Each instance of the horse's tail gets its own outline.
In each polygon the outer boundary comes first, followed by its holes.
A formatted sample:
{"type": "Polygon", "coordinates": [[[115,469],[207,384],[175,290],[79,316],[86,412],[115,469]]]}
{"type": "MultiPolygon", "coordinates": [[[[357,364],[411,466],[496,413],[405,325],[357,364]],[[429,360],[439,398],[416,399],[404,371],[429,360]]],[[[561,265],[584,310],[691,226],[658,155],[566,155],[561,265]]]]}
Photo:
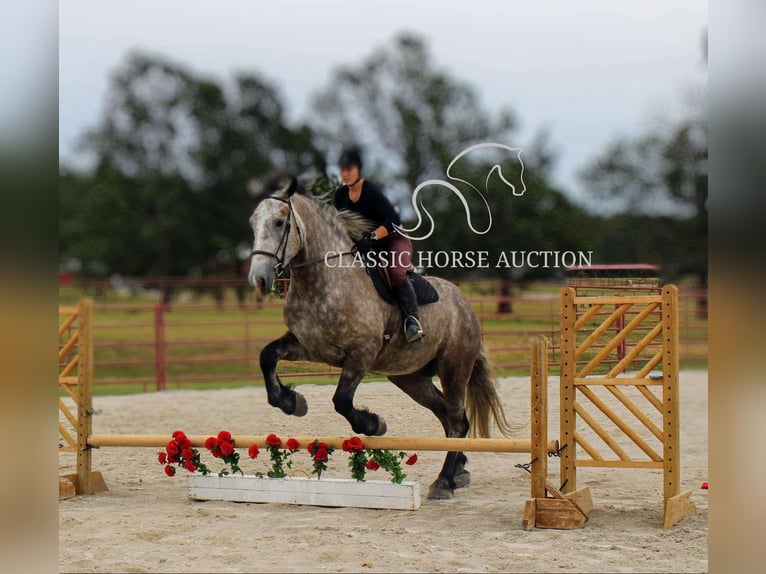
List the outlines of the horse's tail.
{"type": "Polygon", "coordinates": [[[495,382],[484,345],[482,344],[479,356],[476,361],[468,383],[466,402],[466,411],[470,426],[470,436],[486,438],[490,437],[490,418],[494,419],[497,429],[506,437],[511,437],[516,430],[507,420],[495,386],[495,382]]]}

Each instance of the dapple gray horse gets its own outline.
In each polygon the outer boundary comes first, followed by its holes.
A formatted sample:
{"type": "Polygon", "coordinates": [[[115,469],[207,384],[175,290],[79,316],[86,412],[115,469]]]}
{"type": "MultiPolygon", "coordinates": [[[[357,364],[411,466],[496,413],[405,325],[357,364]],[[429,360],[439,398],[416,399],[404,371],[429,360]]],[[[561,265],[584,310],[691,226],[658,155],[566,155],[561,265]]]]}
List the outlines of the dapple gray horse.
{"type": "MultiPolygon", "coordinates": [[[[423,344],[405,344],[399,309],[385,302],[377,293],[366,271],[358,266],[338,266],[338,260],[324,259],[327,252],[350,253],[355,239],[371,225],[356,214],[337,210],[325,201],[304,192],[293,178],[288,185],[275,191],[262,193],[249,221],[255,234],[249,281],[260,295],[269,292],[279,269],[290,269],[290,284],[283,310],[288,332],[262,349],[260,360],[269,402],[289,415],[302,416],[307,412],[306,399],[292,388],[282,384],[276,372],[278,360],[323,362],[343,369],[333,397],[334,409],[348,420],[355,434],[382,435],[387,431],[383,418],[367,409],[355,407],[353,401],[358,384],[369,371],[384,375],[419,404],[431,410],[442,424],[447,437],[466,437],[470,428],[473,435],[488,437],[491,418],[505,437],[512,433],[497,394],[481,337],[479,320],[463,293],[453,284],[440,278],[427,277],[438,292],[440,301],[421,307],[421,321],[427,336],[423,344]],[[393,326],[391,340],[383,339],[387,328],[393,326]],[[438,373],[441,390],[433,383],[432,377],[438,373]]],[[[470,473],[465,469],[466,457],[462,452],[448,452],[439,475],[429,488],[429,499],[452,499],[454,489],[470,484],[470,473]]],[[[350,263],[352,257],[346,256],[343,263],[350,263]]]]}

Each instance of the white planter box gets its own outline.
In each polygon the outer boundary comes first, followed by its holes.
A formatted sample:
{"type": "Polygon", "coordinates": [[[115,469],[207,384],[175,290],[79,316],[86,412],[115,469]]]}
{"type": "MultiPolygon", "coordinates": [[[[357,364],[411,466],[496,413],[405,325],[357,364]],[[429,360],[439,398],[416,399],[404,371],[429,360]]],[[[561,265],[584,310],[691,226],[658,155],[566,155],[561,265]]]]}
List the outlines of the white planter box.
{"type": "Polygon", "coordinates": [[[417,510],[420,506],[420,485],[416,482],[408,481],[398,484],[382,480],[368,480],[361,482],[348,478],[324,478],[320,479],[300,477],[272,478],[261,478],[251,475],[228,475],[220,477],[216,474],[203,475],[196,473],[189,475],[189,497],[198,500],[214,500],[265,503],[279,503],[336,507],[351,507],[404,510],[417,510]]]}

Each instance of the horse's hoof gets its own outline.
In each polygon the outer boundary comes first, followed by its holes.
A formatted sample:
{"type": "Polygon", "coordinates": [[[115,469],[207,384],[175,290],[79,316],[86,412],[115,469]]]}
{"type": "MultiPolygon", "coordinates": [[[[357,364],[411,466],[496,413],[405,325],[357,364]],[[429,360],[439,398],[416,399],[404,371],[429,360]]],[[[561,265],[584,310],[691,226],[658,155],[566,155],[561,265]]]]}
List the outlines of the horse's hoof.
{"type": "Polygon", "coordinates": [[[298,417],[302,417],[306,415],[308,410],[308,405],[306,399],[300,394],[296,392],[295,395],[295,408],[292,414],[298,417]]]}
{"type": "Polygon", "coordinates": [[[366,408],[362,408],[358,413],[357,418],[353,420],[351,425],[354,432],[358,434],[363,434],[367,436],[383,436],[387,431],[387,425],[383,417],[373,413],[370,413],[366,408]]]}
{"type": "Polygon", "coordinates": [[[463,470],[455,474],[455,488],[463,488],[469,486],[471,482],[471,477],[470,472],[466,470],[463,470]]]}
{"type": "Polygon", "coordinates": [[[378,417],[379,419],[377,428],[374,434],[374,436],[380,436],[384,435],[387,431],[387,425],[383,417],[378,417]]]}
{"type": "Polygon", "coordinates": [[[446,481],[438,478],[435,482],[430,485],[428,496],[428,500],[449,500],[454,498],[453,489],[451,489],[446,481]]]}

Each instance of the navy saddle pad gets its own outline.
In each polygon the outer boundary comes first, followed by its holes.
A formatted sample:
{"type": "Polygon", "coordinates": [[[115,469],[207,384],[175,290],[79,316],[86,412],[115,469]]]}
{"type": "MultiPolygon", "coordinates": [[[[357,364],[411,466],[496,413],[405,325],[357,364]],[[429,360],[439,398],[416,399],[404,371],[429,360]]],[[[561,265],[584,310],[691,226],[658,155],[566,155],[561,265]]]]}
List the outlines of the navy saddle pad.
{"type": "MultiPolygon", "coordinates": [[[[407,272],[407,278],[412,284],[416,295],[418,304],[423,305],[433,303],[439,300],[439,294],[432,284],[423,276],[413,272],[407,272]]],[[[378,293],[384,300],[390,304],[397,304],[397,297],[391,288],[386,269],[382,267],[367,267],[367,273],[369,274],[378,293]]]]}

